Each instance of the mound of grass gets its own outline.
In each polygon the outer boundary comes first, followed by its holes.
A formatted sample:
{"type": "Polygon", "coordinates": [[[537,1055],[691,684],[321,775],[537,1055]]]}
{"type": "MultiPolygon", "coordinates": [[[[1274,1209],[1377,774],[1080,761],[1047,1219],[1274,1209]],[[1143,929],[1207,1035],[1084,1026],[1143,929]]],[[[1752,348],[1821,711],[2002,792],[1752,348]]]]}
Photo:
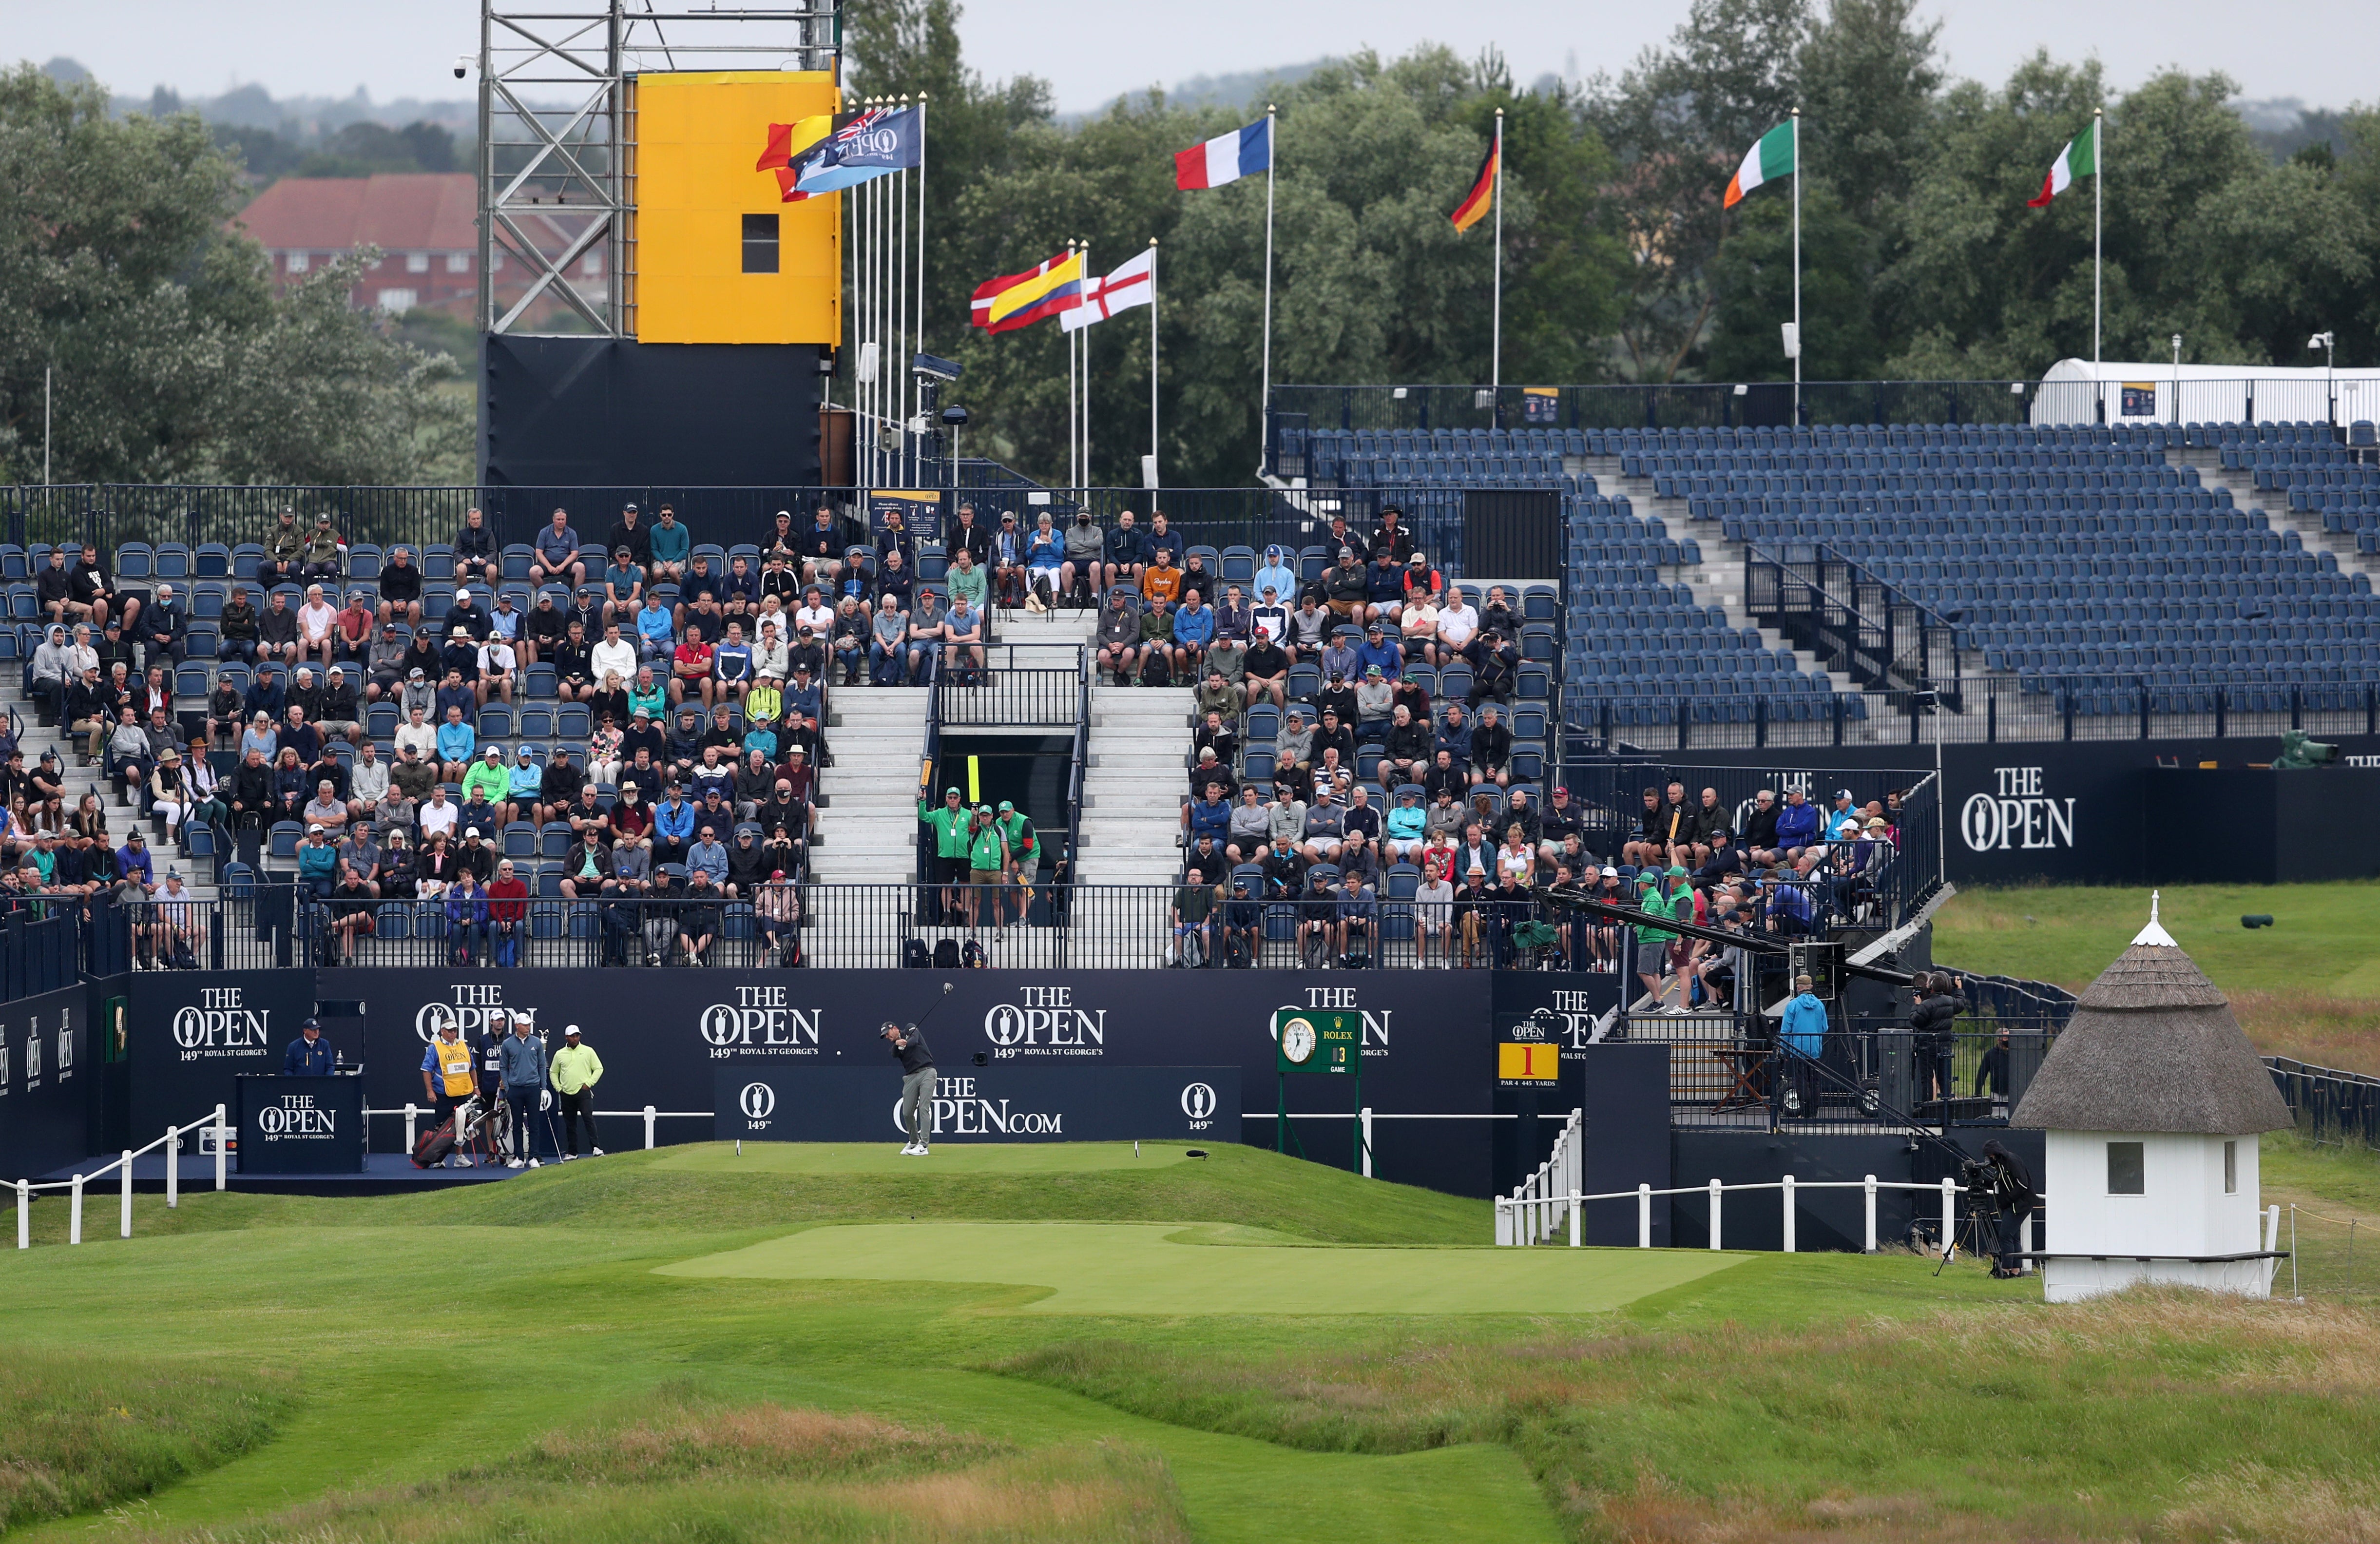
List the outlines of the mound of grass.
{"type": "Polygon", "coordinates": [[[825,1221],[1190,1221],[1250,1224],[1313,1241],[1377,1244],[1477,1244],[1493,1236],[1490,1203],[1373,1180],[1237,1144],[1215,1144],[1205,1160],[1064,1171],[941,1166],[941,1157],[883,1173],[735,1171],[718,1144],[628,1153],[401,1201],[390,1220],[431,1223],[728,1231],[825,1221]]]}
{"type": "Polygon", "coordinates": [[[1179,1498],[1160,1459],[1106,1442],[1026,1453],[973,1435],[771,1404],[730,1408],[664,1394],[644,1416],[543,1434],[512,1458],[411,1486],[345,1493],[225,1526],[147,1532],[131,1537],[159,1544],[272,1544],[292,1538],[403,1544],[474,1544],[490,1537],[561,1544],[639,1544],[662,1538],[723,1544],[796,1538],[836,1544],[896,1538],[951,1544],[1036,1539],[1073,1544],[1186,1544],[1190,1536],[1179,1498]]]}
{"type": "Polygon", "coordinates": [[[2380,1321],[2358,1311],[2144,1293],[2048,1314],[2034,1304],[1788,1329],[1704,1323],[1692,1330],[1449,1339],[1427,1332],[1365,1348],[1261,1356],[1165,1352],[1113,1341],[1053,1347],[1014,1359],[1005,1369],[1157,1418],[1315,1449],[1382,1453],[1482,1440],[1512,1445],[1583,1538],[1756,1540],[1822,1531],[1834,1538],[2228,1537],[2247,1517],[2279,1515],[2289,1477],[2316,1477],[2286,1535],[2352,1538],[2369,1502],[2368,1456],[2380,1434],[2380,1321]],[[2220,1456],[2253,1453],[2252,1471],[2220,1456]]]}
{"type": "Polygon", "coordinates": [[[267,1374],[20,1349],[0,1356],[0,1532],[42,1519],[67,1515],[140,1497],[256,1447],[269,1437],[290,1404],[286,1385],[267,1374]]]}

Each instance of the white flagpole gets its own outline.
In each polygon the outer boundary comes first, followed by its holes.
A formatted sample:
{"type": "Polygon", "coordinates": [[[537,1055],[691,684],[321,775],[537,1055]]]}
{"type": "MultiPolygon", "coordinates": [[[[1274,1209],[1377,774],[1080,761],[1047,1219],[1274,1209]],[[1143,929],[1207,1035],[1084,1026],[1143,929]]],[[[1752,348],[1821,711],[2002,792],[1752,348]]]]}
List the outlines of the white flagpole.
{"type": "MultiPolygon", "coordinates": [[[[1069,412],[1068,487],[1079,487],[1077,451],[1079,441],[1078,413],[1077,338],[1070,334],[1066,339],[1067,361],[1069,373],[1067,404],[1069,412]]],[[[1077,249],[1071,239],[1066,245],[1070,257],[1077,249]]]]}
{"type": "Polygon", "coordinates": [[[1495,127],[1496,177],[1492,195],[1495,207],[1494,256],[1494,288],[1491,358],[1491,400],[1500,400],[1492,395],[1500,390],[1501,208],[1501,188],[1504,171],[1502,151],[1504,111],[1500,107],[1496,113],[1495,127]]]}
{"type": "MultiPolygon", "coordinates": [[[[916,281],[912,322],[913,355],[923,352],[923,323],[925,312],[926,203],[925,173],[925,148],[926,92],[917,95],[916,125],[918,140],[918,160],[914,174],[917,186],[916,218],[916,281]]],[[[917,484],[922,484],[925,441],[921,435],[917,447],[917,484]]],[[[923,413],[924,387],[921,382],[917,386],[919,413],[923,413]]]]}
{"type": "MultiPolygon", "coordinates": [[[[1091,479],[1091,362],[1089,357],[1089,328],[1086,326],[1077,330],[1081,352],[1081,380],[1082,407],[1080,423],[1083,482],[1077,486],[1087,486],[1091,479]]],[[[1092,270],[1087,237],[1082,245],[1083,286],[1087,288],[1092,270]]]]}
{"type": "MultiPolygon", "coordinates": [[[[866,336],[864,345],[879,347],[870,377],[861,387],[859,428],[867,482],[870,489],[882,486],[878,459],[877,392],[881,374],[880,348],[877,310],[880,298],[877,267],[879,249],[876,226],[880,191],[873,183],[863,185],[863,222],[865,236],[864,274],[867,292],[863,310],[866,336]]],[[[871,98],[862,107],[872,105],[871,98]]]]}
{"type": "Polygon", "coordinates": [[[1160,480],[1155,471],[1158,465],[1159,446],[1158,354],[1157,284],[1155,250],[1158,245],[1157,238],[1150,238],[1151,258],[1149,277],[1150,292],[1149,407],[1150,428],[1150,475],[1148,480],[1154,485],[1160,480]]]}
{"type": "Polygon", "coordinates": [[[1793,305],[1796,346],[1793,359],[1794,392],[1793,396],[1795,427],[1801,424],[1803,358],[1806,346],[1803,329],[1800,258],[1800,190],[1804,176],[1799,143],[1799,108],[1793,111],[1791,120],[1793,161],[1792,225],[1793,305]]]}
{"type": "Polygon", "coordinates": [[[845,302],[851,324],[851,345],[848,359],[854,373],[852,404],[854,434],[850,475],[855,484],[865,483],[858,443],[862,433],[859,410],[860,388],[857,377],[859,348],[863,328],[859,259],[861,200],[846,192],[841,196],[849,222],[848,256],[851,287],[845,302]]]}
{"type": "Polygon", "coordinates": [[[1267,119],[1268,190],[1267,197],[1266,249],[1262,355],[1262,379],[1259,420],[1259,474],[1267,470],[1270,406],[1269,396],[1275,194],[1275,174],[1278,157],[1277,134],[1277,106],[1269,103],[1267,119]]]}
{"type": "Polygon", "coordinates": [[[2095,229],[2095,277],[2094,361],[2095,366],[2101,362],[2102,299],[2102,267],[2103,197],[2106,155],[2103,109],[2095,109],[2094,139],[2095,229]]]}

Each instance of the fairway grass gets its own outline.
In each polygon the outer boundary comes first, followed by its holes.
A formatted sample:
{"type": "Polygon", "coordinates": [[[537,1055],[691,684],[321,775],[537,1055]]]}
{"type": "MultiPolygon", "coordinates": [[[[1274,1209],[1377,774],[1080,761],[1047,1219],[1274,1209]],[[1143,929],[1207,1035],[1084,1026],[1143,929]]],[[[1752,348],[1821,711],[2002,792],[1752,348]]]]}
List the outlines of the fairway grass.
{"type": "Polygon", "coordinates": [[[1087,1315],[1600,1314],[1737,1263],[1746,1257],[1703,1251],[1644,1251],[1611,1249],[1373,1248],[1208,1242],[1198,1232],[1162,1224],[944,1223],[927,1226],[887,1224],[825,1227],[660,1268],[662,1274],[687,1277],[988,1283],[1048,1287],[1028,1312],[1087,1315]]]}

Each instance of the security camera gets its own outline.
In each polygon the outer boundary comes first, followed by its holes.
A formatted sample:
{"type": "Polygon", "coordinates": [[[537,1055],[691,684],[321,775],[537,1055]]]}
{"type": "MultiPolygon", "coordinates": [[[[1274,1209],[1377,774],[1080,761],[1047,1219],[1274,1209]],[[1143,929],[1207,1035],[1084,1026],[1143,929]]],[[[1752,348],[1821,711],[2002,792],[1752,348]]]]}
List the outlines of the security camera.
{"type": "Polygon", "coordinates": [[[962,368],[959,363],[920,352],[913,358],[912,371],[917,376],[939,382],[954,382],[961,377],[962,368]]]}
{"type": "Polygon", "coordinates": [[[466,77],[469,67],[469,55],[458,55],[454,62],[453,68],[454,77],[459,79],[466,77]]]}

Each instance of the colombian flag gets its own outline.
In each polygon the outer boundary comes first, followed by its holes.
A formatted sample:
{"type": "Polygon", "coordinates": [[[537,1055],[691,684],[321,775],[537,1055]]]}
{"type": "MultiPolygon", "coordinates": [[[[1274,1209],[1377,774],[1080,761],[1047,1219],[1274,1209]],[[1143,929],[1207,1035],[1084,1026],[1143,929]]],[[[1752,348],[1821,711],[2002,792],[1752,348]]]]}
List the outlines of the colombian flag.
{"type": "Polygon", "coordinates": [[[1020,328],[1078,306],[1082,300],[1085,274],[1081,252],[1071,252],[1047,260],[1030,271],[987,281],[973,293],[970,316],[974,326],[994,333],[1020,328]]]}
{"type": "Polygon", "coordinates": [[[1499,132],[1493,140],[1472,188],[1451,214],[1450,219],[1458,232],[1466,231],[1490,212],[1493,203],[1500,160],[1500,124],[1499,132]]]}

